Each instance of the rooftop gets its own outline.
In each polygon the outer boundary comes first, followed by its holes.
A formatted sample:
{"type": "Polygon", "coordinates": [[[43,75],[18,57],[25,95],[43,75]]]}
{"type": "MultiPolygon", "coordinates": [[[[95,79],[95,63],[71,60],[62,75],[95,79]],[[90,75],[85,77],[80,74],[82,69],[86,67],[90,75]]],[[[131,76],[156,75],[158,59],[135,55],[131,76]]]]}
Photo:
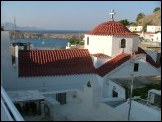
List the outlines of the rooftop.
{"type": "Polygon", "coordinates": [[[106,35],[115,36],[130,37],[138,36],[138,35],[133,33],[125,26],[121,23],[119,22],[111,21],[107,21],[109,22],[105,22],[101,24],[96,27],[91,31],[87,34],[94,35],[106,35]]]}
{"type": "Polygon", "coordinates": [[[52,76],[61,75],[80,74],[84,74],[95,73],[95,69],[92,62],[91,57],[87,49],[70,49],[68,50],[25,50],[19,50],[19,77],[25,77],[44,76],[52,76]]]}

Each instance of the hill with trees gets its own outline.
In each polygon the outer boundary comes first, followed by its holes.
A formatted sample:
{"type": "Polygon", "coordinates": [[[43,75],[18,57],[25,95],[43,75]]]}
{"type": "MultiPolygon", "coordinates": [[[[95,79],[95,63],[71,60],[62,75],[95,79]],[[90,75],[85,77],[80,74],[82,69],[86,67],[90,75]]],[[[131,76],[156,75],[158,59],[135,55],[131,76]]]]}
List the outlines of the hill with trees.
{"type": "Polygon", "coordinates": [[[161,9],[158,7],[154,9],[152,14],[148,15],[144,15],[143,13],[139,13],[137,16],[136,21],[137,25],[144,25],[142,26],[149,25],[153,25],[160,26],[161,24],[161,9]]]}

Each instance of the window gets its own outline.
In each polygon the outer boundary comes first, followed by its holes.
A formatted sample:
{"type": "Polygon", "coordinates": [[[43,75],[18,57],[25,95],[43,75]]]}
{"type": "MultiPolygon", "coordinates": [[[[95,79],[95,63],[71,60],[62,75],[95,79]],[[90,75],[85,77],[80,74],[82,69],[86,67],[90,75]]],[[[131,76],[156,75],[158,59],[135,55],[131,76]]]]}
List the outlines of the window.
{"type": "Polygon", "coordinates": [[[87,37],[87,45],[89,45],[89,37],[87,37]]]}
{"type": "Polygon", "coordinates": [[[112,96],[114,97],[118,97],[118,93],[116,92],[116,88],[117,87],[113,86],[113,90],[112,93],[113,91],[112,96]]]}
{"type": "Polygon", "coordinates": [[[87,83],[87,87],[91,87],[91,84],[89,80],[87,83]]]}
{"type": "Polygon", "coordinates": [[[66,93],[60,93],[56,94],[56,99],[59,103],[60,101],[60,104],[66,104],[66,93]]]}
{"type": "Polygon", "coordinates": [[[134,72],[138,72],[139,63],[134,63],[134,72]]]}
{"type": "Polygon", "coordinates": [[[118,97],[118,93],[117,92],[113,90],[113,97],[118,97]]]}
{"type": "Polygon", "coordinates": [[[121,48],[125,48],[126,44],[126,40],[124,39],[122,39],[121,42],[121,48]]]}

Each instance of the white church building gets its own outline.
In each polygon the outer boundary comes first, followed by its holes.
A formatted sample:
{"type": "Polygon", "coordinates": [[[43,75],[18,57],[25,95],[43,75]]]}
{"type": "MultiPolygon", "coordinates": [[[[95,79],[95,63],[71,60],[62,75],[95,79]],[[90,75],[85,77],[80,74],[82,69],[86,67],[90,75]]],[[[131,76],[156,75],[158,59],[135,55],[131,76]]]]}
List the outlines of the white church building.
{"type": "Polygon", "coordinates": [[[25,48],[22,50],[19,49],[21,45],[16,44],[9,49],[10,43],[9,32],[1,32],[2,36],[1,37],[1,69],[2,82],[1,84],[7,92],[11,94],[16,91],[18,92],[32,90],[36,90],[46,97],[41,105],[41,103],[37,104],[43,108],[44,101],[48,101],[47,103],[53,104],[54,108],[48,107],[53,114],[49,116],[54,120],[60,120],[61,117],[64,120],[111,120],[117,121],[122,120],[127,120],[127,118],[120,112],[103,103],[103,101],[120,100],[125,100],[125,89],[111,80],[114,78],[128,78],[133,77],[129,74],[133,73],[134,77],[143,76],[156,76],[161,74],[158,68],[161,68],[161,65],[157,63],[145,51],[138,47],[139,40],[137,35],[131,32],[121,23],[114,21],[113,12],[112,12],[110,21],[101,24],[85,35],[85,49],[69,49],[47,50],[29,50],[25,48]],[[136,56],[132,56],[133,52],[136,56]]]}

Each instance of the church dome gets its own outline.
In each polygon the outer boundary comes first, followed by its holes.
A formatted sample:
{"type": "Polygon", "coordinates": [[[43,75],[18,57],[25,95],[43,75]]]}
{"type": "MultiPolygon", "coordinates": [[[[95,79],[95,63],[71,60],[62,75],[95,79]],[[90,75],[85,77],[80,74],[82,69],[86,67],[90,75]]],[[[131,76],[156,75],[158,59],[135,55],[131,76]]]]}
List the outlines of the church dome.
{"type": "Polygon", "coordinates": [[[107,21],[109,22],[105,22],[101,24],[96,27],[91,31],[87,34],[94,35],[103,35],[118,36],[122,36],[126,37],[124,36],[129,37],[138,36],[138,35],[131,32],[126,26],[119,22],[111,21],[107,21]]]}

